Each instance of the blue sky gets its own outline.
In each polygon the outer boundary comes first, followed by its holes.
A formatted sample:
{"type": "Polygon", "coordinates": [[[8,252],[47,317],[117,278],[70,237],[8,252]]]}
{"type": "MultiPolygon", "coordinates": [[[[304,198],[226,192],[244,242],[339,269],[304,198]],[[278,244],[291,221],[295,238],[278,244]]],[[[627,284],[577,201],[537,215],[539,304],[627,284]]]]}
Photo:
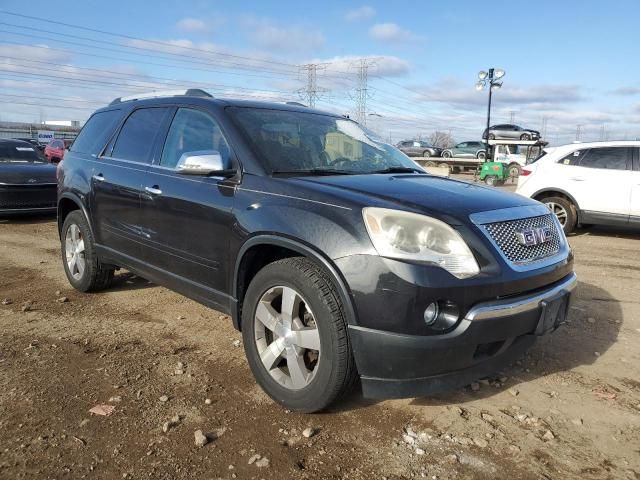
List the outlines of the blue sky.
{"type": "Polygon", "coordinates": [[[357,62],[362,57],[370,62],[368,112],[380,115],[368,118],[370,125],[395,141],[420,135],[427,137],[434,129],[450,130],[457,141],[479,138],[486,118],[486,92],[474,91],[477,71],[493,66],[505,69],[504,87],[494,95],[494,123],[510,121],[539,130],[546,117],[548,139],[555,143],[575,140],[576,125],[581,125],[582,140],[640,137],[640,66],[636,52],[639,41],[640,2],[630,0],[509,2],[443,1],[348,2],[331,0],[310,2],[290,1],[109,1],[59,2],[2,0],[0,14],[0,120],[86,119],[91,111],[114,97],[151,89],[195,85],[209,89],[214,95],[304,101],[299,92],[307,79],[297,65],[318,62],[319,108],[354,114],[357,62]],[[104,32],[83,30],[53,22],[62,22],[104,32]],[[19,16],[11,13],[51,19],[53,23],[19,16]]]}

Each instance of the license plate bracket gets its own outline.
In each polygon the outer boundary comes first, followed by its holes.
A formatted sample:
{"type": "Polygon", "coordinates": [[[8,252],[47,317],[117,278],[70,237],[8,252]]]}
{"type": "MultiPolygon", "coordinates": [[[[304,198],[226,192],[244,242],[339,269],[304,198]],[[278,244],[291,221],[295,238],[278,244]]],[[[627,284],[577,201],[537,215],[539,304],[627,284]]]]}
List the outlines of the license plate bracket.
{"type": "Polygon", "coordinates": [[[566,322],[570,300],[570,293],[566,292],[563,292],[556,297],[551,299],[547,299],[540,302],[541,311],[538,323],[534,333],[539,336],[545,335],[553,331],[566,322]]]}

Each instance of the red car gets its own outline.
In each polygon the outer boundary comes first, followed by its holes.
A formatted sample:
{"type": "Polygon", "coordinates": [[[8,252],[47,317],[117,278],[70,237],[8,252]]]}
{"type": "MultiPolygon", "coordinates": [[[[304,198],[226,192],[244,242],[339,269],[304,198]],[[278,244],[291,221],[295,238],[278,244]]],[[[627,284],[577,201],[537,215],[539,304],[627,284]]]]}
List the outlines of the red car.
{"type": "Polygon", "coordinates": [[[44,152],[45,157],[52,163],[57,163],[61,161],[64,157],[65,149],[65,144],[63,140],[58,139],[54,139],[45,147],[44,152]]]}

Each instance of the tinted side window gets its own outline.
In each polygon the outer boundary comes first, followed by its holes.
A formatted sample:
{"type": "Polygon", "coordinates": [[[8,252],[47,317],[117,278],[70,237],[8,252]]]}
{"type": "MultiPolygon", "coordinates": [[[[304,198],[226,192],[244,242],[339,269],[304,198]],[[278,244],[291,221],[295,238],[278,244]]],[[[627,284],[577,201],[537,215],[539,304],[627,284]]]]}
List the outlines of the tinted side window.
{"type": "Polygon", "coordinates": [[[579,165],[583,167],[605,169],[626,170],[628,161],[631,156],[631,149],[626,147],[604,147],[602,148],[591,148],[581,159],[579,165]]]}
{"type": "Polygon", "coordinates": [[[72,145],[70,151],[75,152],[89,154],[99,154],[107,141],[108,137],[112,134],[113,129],[120,116],[120,110],[109,110],[92,115],[84,126],[72,145]]]}
{"type": "Polygon", "coordinates": [[[208,114],[198,110],[186,108],[179,108],[171,124],[160,161],[160,165],[169,168],[175,168],[181,156],[185,153],[203,151],[215,151],[219,152],[225,163],[229,164],[230,149],[216,121],[208,114]]]}
{"type": "Polygon", "coordinates": [[[457,145],[457,148],[466,148],[468,144],[466,143],[461,143],[457,145]]]}
{"type": "Polygon", "coordinates": [[[588,150],[579,150],[572,152],[568,154],[562,158],[556,163],[567,165],[579,165],[580,161],[588,151],[588,150]]]}
{"type": "Polygon", "coordinates": [[[155,139],[168,109],[166,108],[144,108],[136,110],[128,117],[118,135],[111,156],[115,158],[144,163],[150,163],[155,139]]]}

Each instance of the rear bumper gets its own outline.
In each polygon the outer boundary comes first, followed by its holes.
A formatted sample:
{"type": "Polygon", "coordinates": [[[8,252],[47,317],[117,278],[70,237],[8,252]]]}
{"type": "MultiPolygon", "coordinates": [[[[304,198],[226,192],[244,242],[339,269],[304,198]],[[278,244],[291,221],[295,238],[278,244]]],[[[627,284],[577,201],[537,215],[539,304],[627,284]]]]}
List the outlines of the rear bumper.
{"type": "Polygon", "coordinates": [[[357,326],[350,326],[350,335],[365,397],[377,398],[398,398],[428,395],[461,387],[479,378],[495,373],[519,356],[534,343],[537,337],[555,329],[558,325],[543,325],[544,305],[554,300],[567,299],[562,305],[565,309],[568,305],[568,298],[577,284],[576,275],[572,272],[557,283],[534,293],[478,304],[471,308],[465,317],[453,331],[443,335],[424,336],[399,334],[357,326]]]}

